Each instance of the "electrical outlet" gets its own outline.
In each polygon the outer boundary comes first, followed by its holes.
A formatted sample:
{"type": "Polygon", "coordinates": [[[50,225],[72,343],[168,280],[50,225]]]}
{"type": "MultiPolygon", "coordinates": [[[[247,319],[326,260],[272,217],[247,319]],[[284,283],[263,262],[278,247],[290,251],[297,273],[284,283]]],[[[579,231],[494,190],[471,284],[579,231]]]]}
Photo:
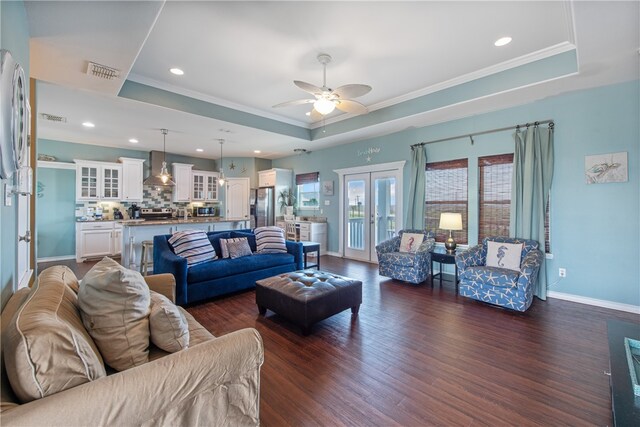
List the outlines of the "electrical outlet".
{"type": "Polygon", "coordinates": [[[564,268],[559,268],[559,277],[563,278],[566,277],[566,269],[564,268]]]}

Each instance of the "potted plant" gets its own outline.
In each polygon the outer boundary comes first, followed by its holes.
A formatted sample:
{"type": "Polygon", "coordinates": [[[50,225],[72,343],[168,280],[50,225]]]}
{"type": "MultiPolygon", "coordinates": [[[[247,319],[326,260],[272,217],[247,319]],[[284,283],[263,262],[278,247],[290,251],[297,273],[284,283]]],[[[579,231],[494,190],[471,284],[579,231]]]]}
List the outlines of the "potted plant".
{"type": "Polygon", "coordinates": [[[295,207],[296,202],[296,198],[294,193],[292,189],[288,187],[288,189],[283,190],[279,193],[278,198],[278,202],[280,206],[281,212],[285,213],[287,207],[295,207]]]}

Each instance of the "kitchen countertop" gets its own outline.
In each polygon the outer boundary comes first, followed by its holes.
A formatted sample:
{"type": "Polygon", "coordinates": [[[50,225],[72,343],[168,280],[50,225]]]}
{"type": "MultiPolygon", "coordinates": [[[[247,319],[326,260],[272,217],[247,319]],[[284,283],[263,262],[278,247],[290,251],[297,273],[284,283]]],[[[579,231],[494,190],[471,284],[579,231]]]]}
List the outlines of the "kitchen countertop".
{"type": "Polygon", "coordinates": [[[249,219],[243,218],[234,218],[212,217],[192,217],[194,218],[182,219],[173,219],[151,220],[117,220],[124,226],[146,226],[157,225],[178,224],[201,223],[224,222],[228,222],[249,221],[249,219]]]}

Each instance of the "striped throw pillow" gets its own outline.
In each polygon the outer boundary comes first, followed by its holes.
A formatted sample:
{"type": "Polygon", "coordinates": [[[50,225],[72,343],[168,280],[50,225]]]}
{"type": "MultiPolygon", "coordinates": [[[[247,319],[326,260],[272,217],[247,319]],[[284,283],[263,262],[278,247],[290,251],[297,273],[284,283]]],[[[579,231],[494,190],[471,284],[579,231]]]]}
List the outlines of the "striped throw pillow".
{"type": "Polygon", "coordinates": [[[255,228],[254,233],[256,238],[257,253],[286,253],[287,251],[283,229],[273,226],[268,226],[266,227],[255,228]]]}
{"type": "Polygon", "coordinates": [[[228,248],[228,244],[238,242],[242,240],[247,240],[247,238],[229,238],[227,239],[220,239],[221,253],[220,258],[230,258],[230,253],[228,248]]]}
{"type": "Polygon", "coordinates": [[[205,232],[200,230],[185,230],[174,233],[168,240],[176,255],[187,259],[188,267],[207,261],[212,260],[217,258],[215,251],[205,232]]]}

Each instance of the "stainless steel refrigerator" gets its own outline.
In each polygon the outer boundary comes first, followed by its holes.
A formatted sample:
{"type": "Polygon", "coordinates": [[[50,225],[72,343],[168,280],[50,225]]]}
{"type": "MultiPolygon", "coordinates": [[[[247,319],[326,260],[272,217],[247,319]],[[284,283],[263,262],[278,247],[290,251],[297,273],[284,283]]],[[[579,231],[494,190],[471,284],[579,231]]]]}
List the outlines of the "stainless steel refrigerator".
{"type": "Polygon", "coordinates": [[[269,226],[275,225],[275,189],[272,187],[262,187],[257,190],[256,207],[256,227],[269,226]]]}

